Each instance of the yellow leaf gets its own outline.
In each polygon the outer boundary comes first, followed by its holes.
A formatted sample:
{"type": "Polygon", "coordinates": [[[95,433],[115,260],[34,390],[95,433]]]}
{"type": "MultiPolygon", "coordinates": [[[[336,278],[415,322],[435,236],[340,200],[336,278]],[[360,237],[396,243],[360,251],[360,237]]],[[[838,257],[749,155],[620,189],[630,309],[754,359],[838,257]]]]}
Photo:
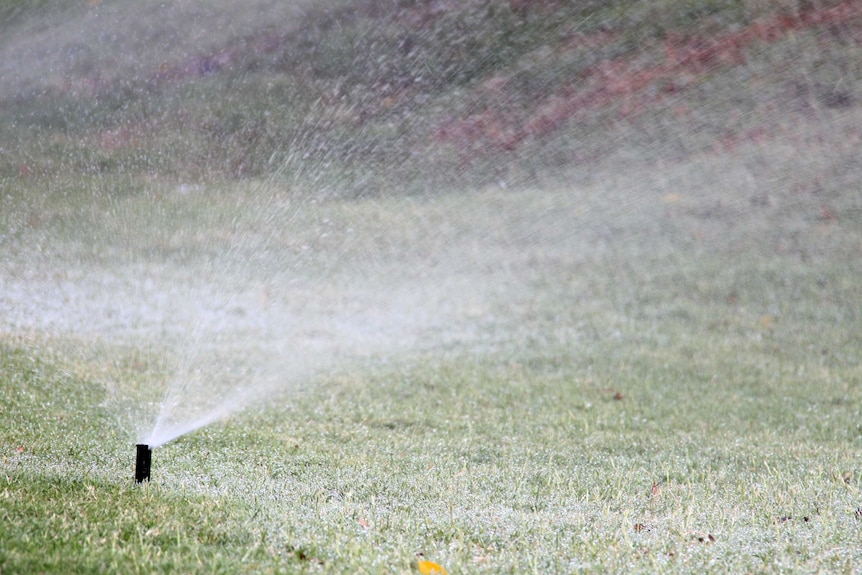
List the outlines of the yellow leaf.
{"type": "Polygon", "coordinates": [[[418,570],[421,575],[447,575],[446,571],[443,567],[436,563],[429,561],[422,560],[417,562],[416,566],[418,570]]]}

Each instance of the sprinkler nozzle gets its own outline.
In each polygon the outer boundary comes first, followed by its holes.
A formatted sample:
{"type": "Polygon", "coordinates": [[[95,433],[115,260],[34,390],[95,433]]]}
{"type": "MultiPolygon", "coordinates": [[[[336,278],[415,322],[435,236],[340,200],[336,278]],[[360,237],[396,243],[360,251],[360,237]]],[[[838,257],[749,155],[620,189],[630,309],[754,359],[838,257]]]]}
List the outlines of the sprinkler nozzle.
{"type": "Polygon", "coordinates": [[[149,481],[150,477],[151,459],[152,451],[148,444],[137,444],[137,453],[135,469],[135,481],[140,484],[144,481],[149,481]]]}

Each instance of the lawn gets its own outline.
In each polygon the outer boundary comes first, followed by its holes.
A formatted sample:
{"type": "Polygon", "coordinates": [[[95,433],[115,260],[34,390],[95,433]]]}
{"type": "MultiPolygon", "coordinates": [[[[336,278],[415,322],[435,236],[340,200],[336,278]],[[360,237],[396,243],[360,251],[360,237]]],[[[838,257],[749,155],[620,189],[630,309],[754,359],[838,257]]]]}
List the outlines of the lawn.
{"type": "MultiPolygon", "coordinates": [[[[99,47],[22,52],[35,65],[57,64],[58,76],[20,72],[0,90],[1,136],[0,217],[0,573],[429,573],[433,564],[457,573],[855,573],[862,561],[862,224],[857,2],[780,5],[712,1],[684,11],[677,2],[574,4],[467,3],[435,13],[430,4],[361,2],[355,14],[338,3],[317,9],[258,0],[257,9],[275,19],[299,9],[303,17],[284,29],[230,7],[235,27],[201,40],[195,31],[219,23],[219,10],[176,9],[173,27],[138,31],[139,60],[109,56],[118,36],[99,36],[99,47]],[[134,484],[134,444],[155,444],[151,482],[134,484]],[[476,22],[483,59],[463,59],[466,17],[476,22]],[[421,68],[425,79],[399,88],[393,81],[421,68]],[[148,50],[152,33],[164,39],[166,54],[148,50]],[[403,48],[405,30],[416,31],[415,48],[403,48]]],[[[22,7],[6,2],[2,51],[21,50],[64,17],[82,31],[142,8],[115,2],[22,7]]]]}
{"type": "Polygon", "coordinates": [[[285,202],[275,184],[225,184],[208,192],[145,187],[119,198],[103,180],[69,180],[65,188],[89,191],[57,196],[30,183],[15,205],[28,214],[25,198],[44,197],[43,220],[22,227],[8,244],[4,306],[18,323],[3,335],[2,571],[407,572],[419,554],[451,572],[728,572],[855,571],[862,550],[859,300],[860,203],[855,190],[838,185],[827,191],[831,213],[825,214],[820,197],[787,190],[779,178],[799,163],[783,146],[755,146],[670,166],[656,174],[636,165],[581,186],[517,191],[486,189],[424,197],[285,202]],[[151,484],[133,485],[133,444],[164,389],[181,389],[180,401],[215,405],[240,390],[267,401],[155,449],[151,484]],[[756,154],[770,167],[751,184],[738,165],[756,154]],[[65,314],[51,315],[49,303],[65,296],[65,314]],[[155,282],[134,301],[130,285],[155,282]],[[206,375],[183,388],[180,380],[196,370],[206,375]],[[198,329],[196,338],[179,346],[187,329],[198,329]],[[135,321],[111,323],[112,314],[135,321]],[[39,305],[28,304],[21,285],[39,305]]]}

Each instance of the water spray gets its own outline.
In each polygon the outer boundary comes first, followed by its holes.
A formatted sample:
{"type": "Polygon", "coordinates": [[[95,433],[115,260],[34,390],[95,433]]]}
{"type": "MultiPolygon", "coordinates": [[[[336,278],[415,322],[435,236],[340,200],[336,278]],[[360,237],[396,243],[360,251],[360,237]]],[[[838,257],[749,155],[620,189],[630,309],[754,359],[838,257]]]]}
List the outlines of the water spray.
{"type": "Polygon", "coordinates": [[[137,453],[135,469],[135,479],[136,483],[141,483],[144,481],[149,481],[150,477],[151,460],[152,450],[147,444],[137,444],[137,453]]]}

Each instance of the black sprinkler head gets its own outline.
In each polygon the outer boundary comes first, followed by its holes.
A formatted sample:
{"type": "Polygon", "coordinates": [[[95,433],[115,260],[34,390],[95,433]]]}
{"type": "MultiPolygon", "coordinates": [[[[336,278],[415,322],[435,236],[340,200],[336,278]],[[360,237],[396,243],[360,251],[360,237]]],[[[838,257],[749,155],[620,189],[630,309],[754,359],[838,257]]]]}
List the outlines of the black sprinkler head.
{"type": "Polygon", "coordinates": [[[137,453],[135,469],[135,481],[140,484],[144,481],[149,481],[150,477],[151,459],[152,451],[147,444],[137,444],[137,453]]]}

